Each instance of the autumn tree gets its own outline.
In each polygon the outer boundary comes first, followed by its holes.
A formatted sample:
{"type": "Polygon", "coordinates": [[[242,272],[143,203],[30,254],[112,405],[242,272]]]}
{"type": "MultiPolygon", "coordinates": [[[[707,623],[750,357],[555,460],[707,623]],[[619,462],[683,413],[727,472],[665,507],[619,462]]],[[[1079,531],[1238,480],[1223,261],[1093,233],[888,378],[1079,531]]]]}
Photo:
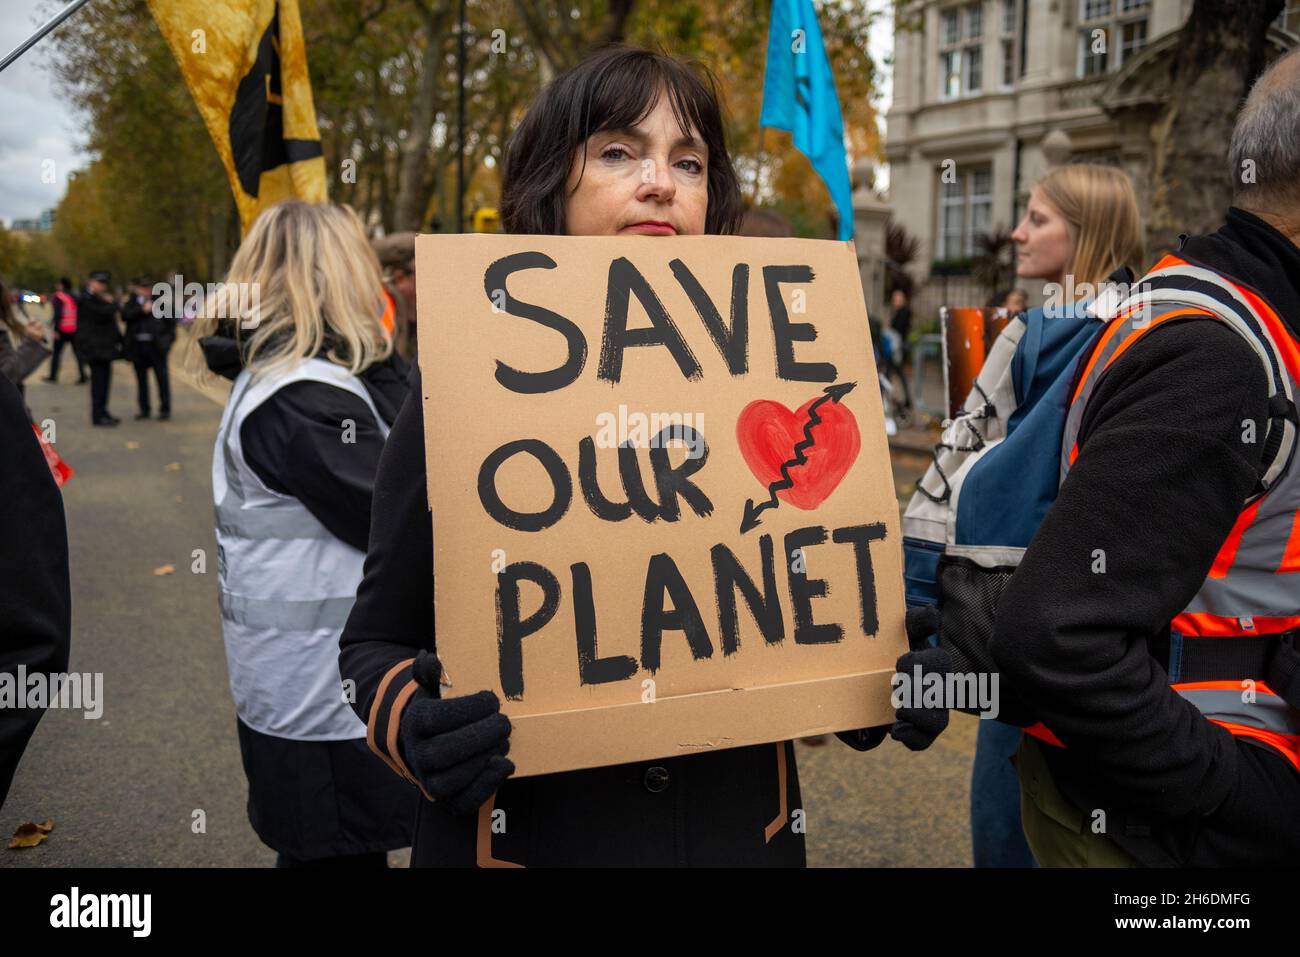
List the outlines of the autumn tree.
{"type": "MultiPolygon", "coordinates": [[[[58,212],[56,235],[79,271],[107,266],[120,273],[181,271],[202,281],[219,275],[238,234],[227,179],[173,58],[142,0],[95,0],[55,32],[50,60],[60,85],[85,120],[84,145],[94,160],[70,186],[58,212]]],[[[821,181],[784,132],[758,130],[771,0],[567,0],[563,4],[515,0],[478,0],[467,5],[465,108],[466,213],[498,201],[500,164],[511,132],[544,83],[603,43],[620,40],[699,60],[717,74],[726,110],[728,141],[749,202],[783,209],[802,235],[829,235],[831,204],[821,181]]],[[[331,199],[352,205],[373,232],[441,227],[455,230],[458,95],[456,53],[457,0],[299,0],[331,199]]],[[[856,1],[824,0],[817,7],[839,90],[851,156],[880,156],[875,104],[875,67],[866,50],[872,14],[856,1]]]]}

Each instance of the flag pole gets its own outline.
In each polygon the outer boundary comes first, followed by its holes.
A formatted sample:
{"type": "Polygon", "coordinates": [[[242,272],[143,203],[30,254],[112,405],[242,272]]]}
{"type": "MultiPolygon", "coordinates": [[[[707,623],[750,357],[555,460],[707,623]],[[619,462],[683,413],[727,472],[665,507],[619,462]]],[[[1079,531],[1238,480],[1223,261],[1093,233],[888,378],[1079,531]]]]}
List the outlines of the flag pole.
{"type": "Polygon", "coordinates": [[[0,62],[0,71],[2,71],[46,35],[88,2],[90,0],[72,0],[66,7],[38,29],[35,33],[7,55],[0,62]]]}

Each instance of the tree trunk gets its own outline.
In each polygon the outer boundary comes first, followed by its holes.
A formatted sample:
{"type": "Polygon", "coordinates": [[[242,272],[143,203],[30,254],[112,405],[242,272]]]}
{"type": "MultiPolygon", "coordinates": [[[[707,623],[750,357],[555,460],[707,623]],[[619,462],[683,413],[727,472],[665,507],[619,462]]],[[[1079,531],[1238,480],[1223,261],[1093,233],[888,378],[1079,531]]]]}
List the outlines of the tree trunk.
{"type": "Polygon", "coordinates": [[[439,17],[433,8],[427,10],[425,30],[426,41],[417,85],[410,112],[410,126],[406,139],[401,143],[398,182],[398,191],[394,218],[396,230],[420,230],[429,195],[424,189],[429,153],[429,148],[438,99],[438,84],[441,72],[439,60],[440,44],[439,17]]]}
{"type": "Polygon", "coordinates": [[[625,38],[626,24],[636,0],[610,0],[609,7],[598,45],[615,42],[623,42],[625,38]]]}
{"type": "Polygon", "coordinates": [[[1268,29],[1282,9],[1285,0],[1260,0],[1244,3],[1233,0],[1195,0],[1170,67],[1170,95],[1162,114],[1153,127],[1152,190],[1148,228],[1148,259],[1154,261],[1175,247],[1180,233],[1196,234],[1215,230],[1222,222],[1232,196],[1231,172],[1227,168],[1228,143],[1242,101],[1266,63],[1268,29]]]}

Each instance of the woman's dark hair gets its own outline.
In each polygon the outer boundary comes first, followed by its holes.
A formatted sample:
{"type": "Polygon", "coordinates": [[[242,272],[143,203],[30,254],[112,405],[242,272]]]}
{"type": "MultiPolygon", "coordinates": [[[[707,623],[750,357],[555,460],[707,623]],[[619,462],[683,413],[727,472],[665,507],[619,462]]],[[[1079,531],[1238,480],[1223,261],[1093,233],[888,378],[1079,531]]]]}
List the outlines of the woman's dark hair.
{"type": "Polygon", "coordinates": [[[601,48],[555,78],[532,103],[506,147],[502,176],[500,212],[505,233],[565,235],[565,188],[576,151],[592,135],[607,130],[633,127],[653,110],[660,90],[666,90],[675,117],[684,134],[694,126],[708,150],[706,234],[734,234],[744,213],[738,182],[726,145],[716,79],[706,66],[644,49],[617,44],[601,48]]]}

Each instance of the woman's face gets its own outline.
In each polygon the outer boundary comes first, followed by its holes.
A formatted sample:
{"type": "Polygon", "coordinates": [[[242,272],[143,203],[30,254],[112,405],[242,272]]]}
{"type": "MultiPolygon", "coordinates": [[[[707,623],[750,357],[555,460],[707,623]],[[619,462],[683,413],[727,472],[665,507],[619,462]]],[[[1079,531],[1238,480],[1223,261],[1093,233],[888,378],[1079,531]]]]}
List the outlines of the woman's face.
{"type": "Polygon", "coordinates": [[[1036,187],[1031,194],[1026,214],[1010,237],[1017,245],[1017,275],[1023,278],[1062,282],[1066,268],[1074,253],[1075,241],[1072,230],[1063,215],[1043,198],[1036,187]]]}
{"type": "Polygon", "coordinates": [[[593,135],[576,151],[566,187],[565,217],[568,235],[703,235],[708,205],[707,176],[708,152],[697,130],[692,128],[689,136],[684,136],[662,91],[651,112],[632,129],[608,130],[593,135]]]}

